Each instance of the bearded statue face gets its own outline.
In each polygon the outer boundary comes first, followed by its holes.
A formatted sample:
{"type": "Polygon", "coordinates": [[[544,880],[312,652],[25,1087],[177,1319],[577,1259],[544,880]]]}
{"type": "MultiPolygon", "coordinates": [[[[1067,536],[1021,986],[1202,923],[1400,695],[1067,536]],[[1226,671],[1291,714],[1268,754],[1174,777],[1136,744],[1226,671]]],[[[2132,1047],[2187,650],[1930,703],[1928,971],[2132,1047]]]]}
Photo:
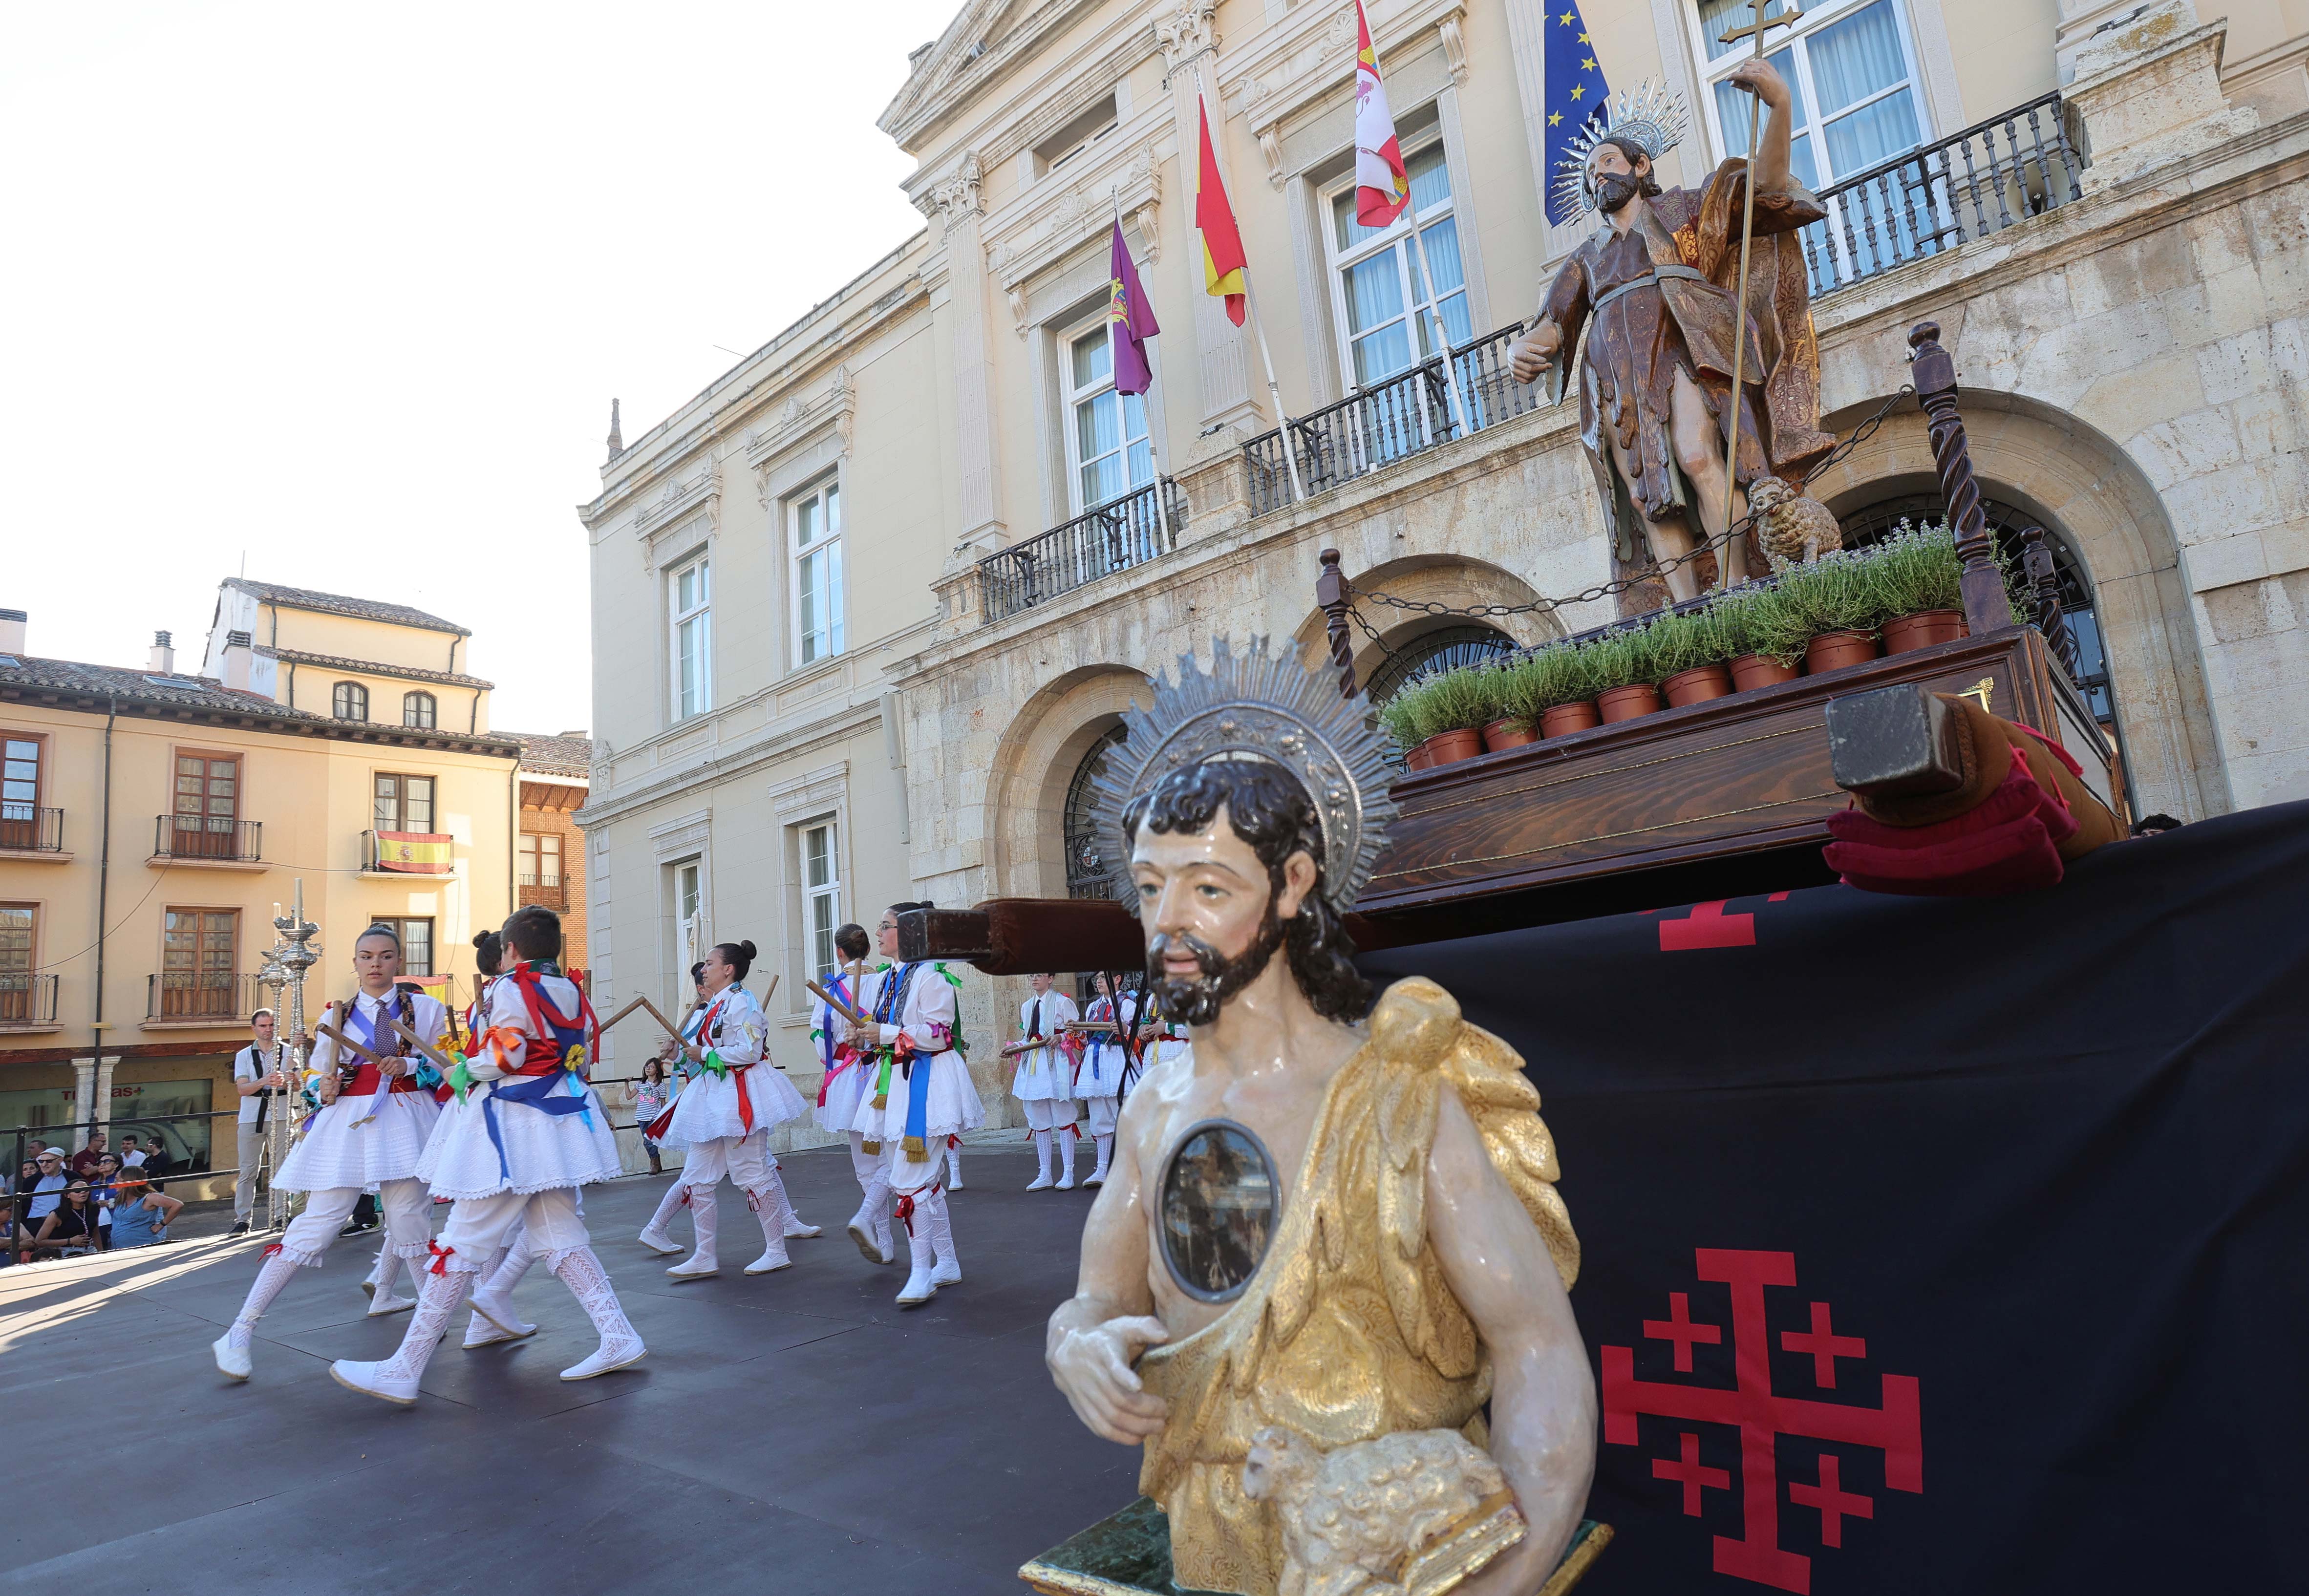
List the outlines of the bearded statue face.
{"type": "Polygon", "coordinates": [[[1303,884],[1293,887],[1287,865],[1282,893],[1274,891],[1268,868],[1235,830],[1224,805],[1200,832],[1141,830],[1135,840],[1131,870],[1148,939],[1147,971],[1166,1014],[1192,1026],[1214,1023],[1224,1002],[1259,977],[1283,944],[1284,919],[1296,913],[1314,877],[1312,861],[1302,852],[1292,857],[1302,864],[1303,884]]]}
{"type": "Polygon", "coordinates": [[[1617,144],[1606,141],[1598,145],[1590,158],[1589,177],[1599,211],[1607,215],[1616,214],[1639,194],[1659,192],[1650,181],[1651,163],[1648,157],[1639,153],[1632,159],[1617,144]]]}

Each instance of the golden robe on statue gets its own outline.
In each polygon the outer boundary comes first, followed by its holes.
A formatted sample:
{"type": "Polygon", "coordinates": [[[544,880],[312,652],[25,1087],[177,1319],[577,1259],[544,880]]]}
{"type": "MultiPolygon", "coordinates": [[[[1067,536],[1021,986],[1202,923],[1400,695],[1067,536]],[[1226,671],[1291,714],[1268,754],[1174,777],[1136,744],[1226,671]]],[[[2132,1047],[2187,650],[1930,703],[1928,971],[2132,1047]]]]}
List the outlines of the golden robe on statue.
{"type": "Polygon", "coordinates": [[[1579,1245],[1559,1193],[1556,1152],[1517,1054],[1498,1038],[1461,1021],[1457,1003],[1431,981],[1399,981],[1372,1013],[1370,1040],[1332,1079],[1269,1250],[1242,1294],[1220,1318],[1182,1341],[1147,1350],[1137,1367],[1145,1385],[1170,1404],[1164,1429],[1146,1443],[1139,1488],[1165,1512],[1178,1588],[1275,1596],[1284,1557],[1273,1507],[1245,1497],[1241,1474],[1254,1434],[1267,1425],[1289,1426],[1326,1451],[1403,1430],[1457,1429],[1483,1445],[1483,1405],[1492,1393],[1489,1359],[1426,1242],[1425,1178],[1443,1091],[1455,1091],[1475,1123],[1492,1162],[1538,1226],[1567,1288],[1577,1276],[1579,1245]]]}
{"type": "MultiPolygon", "coordinates": [[[[1578,369],[1582,437],[1613,533],[1615,556],[1623,566],[1648,558],[1626,508],[1659,521],[1686,506],[1690,494],[1670,441],[1671,395],[1679,368],[1696,381],[1717,425],[1719,454],[1728,428],[1734,333],[1734,306],[1747,164],[1734,157],[1724,161],[1700,189],[1671,188],[1648,197],[1643,218],[1623,236],[1606,220],[1562,266],[1536,315],[1558,325],[1567,356],[1587,328],[1578,369]],[[1614,432],[1638,469],[1638,480],[1621,483],[1606,438],[1614,432]]],[[[1820,431],[1820,360],[1809,305],[1809,280],[1799,229],[1823,218],[1826,211],[1811,193],[1794,185],[1787,193],[1756,195],[1751,252],[1738,484],[1772,474],[1795,482],[1837,443],[1833,434],[1820,431]]]]}

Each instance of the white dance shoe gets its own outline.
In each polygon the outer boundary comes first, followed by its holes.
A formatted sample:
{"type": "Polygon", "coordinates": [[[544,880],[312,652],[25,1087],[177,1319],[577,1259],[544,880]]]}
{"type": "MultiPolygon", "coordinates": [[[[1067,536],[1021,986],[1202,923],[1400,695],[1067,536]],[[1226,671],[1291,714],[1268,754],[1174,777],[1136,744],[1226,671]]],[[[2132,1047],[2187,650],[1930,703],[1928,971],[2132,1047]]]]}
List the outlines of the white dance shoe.
{"type": "Polygon", "coordinates": [[[536,1324],[521,1320],[507,1298],[491,1293],[485,1289],[477,1289],[471,1295],[470,1301],[477,1321],[484,1321],[498,1333],[476,1340],[473,1333],[474,1326],[470,1326],[463,1345],[470,1347],[498,1340],[519,1339],[533,1334],[537,1329],[536,1324]]]}
{"type": "Polygon", "coordinates": [[[244,1333],[238,1345],[235,1344],[236,1333],[242,1333],[242,1327],[237,1324],[212,1343],[212,1349],[220,1372],[232,1380],[246,1381],[253,1373],[253,1333],[244,1333]]]}
{"type": "Polygon", "coordinates": [[[677,1255],[687,1250],[662,1228],[652,1226],[643,1229],[637,1238],[641,1245],[662,1255],[677,1255]]]}
{"type": "Polygon", "coordinates": [[[943,1287],[961,1284],[963,1277],[958,1260],[949,1255],[941,1255],[931,1271],[930,1279],[933,1287],[943,1287]]]}
{"type": "Polygon", "coordinates": [[[907,1281],[895,1299],[900,1307],[917,1307],[932,1299],[939,1287],[927,1255],[927,1248],[916,1256],[907,1281]]]}
{"type": "Polygon", "coordinates": [[[718,1259],[714,1256],[700,1254],[694,1254],[682,1263],[669,1267],[664,1272],[675,1281],[696,1280],[713,1277],[718,1273],[718,1259]]]}
{"type": "Polygon", "coordinates": [[[745,1266],[744,1273],[750,1276],[777,1272],[791,1267],[791,1261],[782,1241],[779,1245],[770,1247],[757,1260],[745,1266]]]}
{"type": "Polygon", "coordinates": [[[1051,1189],[1054,1184],[1051,1177],[1048,1172],[1041,1173],[1025,1189],[1030,1192],[1051,1189]]]}
{"type": "Polygon", "coordinates": [[[331,1364],[331,1374],[339,1384],[353,1390],[405,1407],[414,1406],[419,1393],[419,1382],[415,1377],[389,1376],[384,1372],[386,1366],[383,1363],[339,1360],[331,1364]]]}
{"type": "Polygon", "coordinates": [[[567,1382],[584,1380],[637,1364],[647,1356],[646,1348],[636,1336],[619,1336],[604,1340],[594,1354],[560,1373],[559,1379],[567,1382]]]}
{"type": "Polygon", "coordinates": [[[414,1298],[397,1297],[387,1290],[378,1292],[374,1296],[365,1314],[367,1317],[386,1316],[412,1310],[417,1305],[414,1298]]]}
{"type": "Polygon", "coordinates": [[[886,1265],[895,1261],[893,1239],[886,1224],[878,1224],[862,1210],[848,1224],[847,1232],[867,1262],[886,1265]]]}

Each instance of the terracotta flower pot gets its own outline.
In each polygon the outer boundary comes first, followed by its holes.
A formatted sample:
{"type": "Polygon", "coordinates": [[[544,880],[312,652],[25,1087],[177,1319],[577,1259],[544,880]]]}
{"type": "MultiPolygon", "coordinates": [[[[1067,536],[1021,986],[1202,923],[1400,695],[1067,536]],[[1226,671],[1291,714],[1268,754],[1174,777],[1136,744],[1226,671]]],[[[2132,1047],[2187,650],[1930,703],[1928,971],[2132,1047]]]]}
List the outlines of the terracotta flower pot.
{"type": "Polygon", "coordinates": [[[1481,735],[1484,752],[1494,752],[1538,741],[1538,733],[1529,720],[1519,718],[1509,717],[1492,721],[1483,728],[1481,735]]]}
{"type": "Polygon", "coordinates": [[[1428,769],[1477,756],[1483,751],[1482,732],[1474,729],[1462,729],[1440,733],[1422,746],[1429,751],[1428,769]]]}
{"type": "Polygon", "coordinates": [[[1746,692],[1794,679],[1802,673],[1795,665],[1785,665],[1769,657],[1751,654],[1736,658],[1729,662],[1729,672],[1736,692],[1746,692]]]}
{"type": "Polygon", "coordinates": [[[1660,686],[1668,707],[1677,707],[1731,695],[1734,690],[1728,672],[1723,664],[1709,664],[1670,675],[1660,686]]]}
{"type": "Polygon", "coordinates": [[[1599,724],[1601,717],[1596,703],[1590,701],[1581,701],[1551,707],[1543,712],[1540,722],[1540,733],[1543,738],[1550,738],[1593,728],[1599,724]]]}
{"type": "Polygon", "coordinates": [[[1415,772],[1428,768],[1430,763],[1428,745],[1423,741],[1407,751],[1405,757],[1405,766],[1406,772],[1415,772]]]}
{"type": "Polygon", "coordinates": [[[1913,613],[1889,620],[1882,628],[1883,651],[1889,655],[1967,637],[1968,626],[1962,610],[1937,609],[1913,613]]]}
{"type": "Polygon", "coordinates": [[[1657,686],[1648,684],[1633,684],[1607,689],[1598,695],[1596,704],[1604,723],[1623,721],[1657,712],[1664,707],[1657,686]]]}
{"type": "Polygon", "coordinates": [[[1818,634],[1811,639],[1806,647],[1806,667],[1809,674],[1817,675],[1867,662],[1879,657],[1881,651],[1877,641],[1867,634],[1849,631],[1837,631],[1818,634]]]}

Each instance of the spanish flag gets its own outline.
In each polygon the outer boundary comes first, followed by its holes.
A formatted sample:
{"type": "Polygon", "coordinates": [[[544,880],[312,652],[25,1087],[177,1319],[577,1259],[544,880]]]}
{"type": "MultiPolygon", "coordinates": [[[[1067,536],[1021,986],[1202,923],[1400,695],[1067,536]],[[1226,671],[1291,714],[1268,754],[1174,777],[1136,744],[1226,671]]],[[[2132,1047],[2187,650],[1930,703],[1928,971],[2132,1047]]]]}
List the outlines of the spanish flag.
{"type": "Polygon", "coordinates": [[[448,834],[376,832],[375,867],[382,870],[428,874],[453,874],[452,850],[454,837],[448,834]]]}
{"type": "Polygon", "coordinates": [[[1202,234],[1207,294],[1224,298],[1228,318],[1239,327],[1244,323],[1246,289],[1244,276],[1246,259],[1236,222],[1222,178],[1208,124],[1207,110],[1198,92],[1199,135],[1199,164],[1195,201],[1195,220],[1202,234]]]}

